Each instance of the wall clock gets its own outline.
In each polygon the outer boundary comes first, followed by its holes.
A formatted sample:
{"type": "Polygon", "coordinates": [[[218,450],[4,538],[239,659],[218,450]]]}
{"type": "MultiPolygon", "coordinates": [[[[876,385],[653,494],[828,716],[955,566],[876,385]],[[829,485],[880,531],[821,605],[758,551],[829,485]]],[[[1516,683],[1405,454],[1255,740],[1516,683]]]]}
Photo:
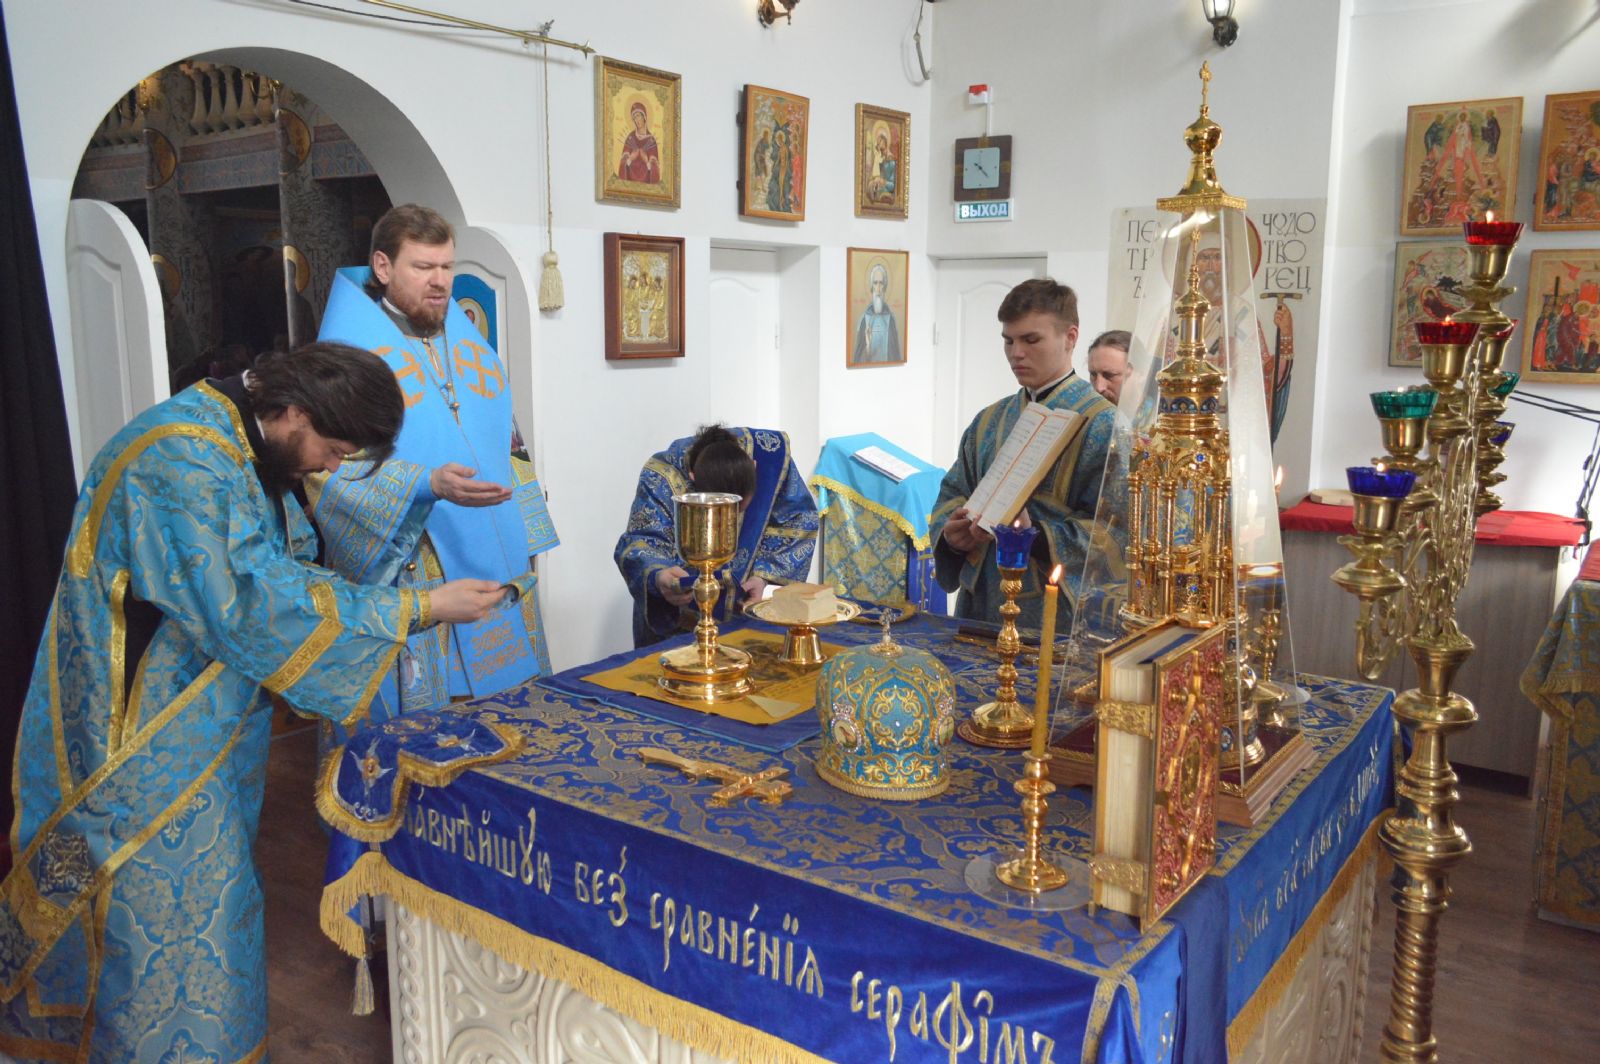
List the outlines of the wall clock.
{"type": "Polygon", "coordinates": [[[956,202],[1009,199],[1010,195],[1012,162],[1012,137],[1008,135],[956,139],[955,144],[954,171],[954,198],[956,202]]]}

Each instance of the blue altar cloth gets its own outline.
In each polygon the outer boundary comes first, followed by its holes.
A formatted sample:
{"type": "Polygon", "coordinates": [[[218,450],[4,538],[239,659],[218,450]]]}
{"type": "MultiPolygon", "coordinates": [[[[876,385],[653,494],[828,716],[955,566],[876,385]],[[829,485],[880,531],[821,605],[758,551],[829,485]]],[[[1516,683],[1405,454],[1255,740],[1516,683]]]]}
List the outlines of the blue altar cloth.
{"type": "MultiPolygon", "coordinates": [[[[1391,693],[1374,687],[1302,678],[1313,694],[1301,717],[1318,757],[1252,829],[1220,826],[1217,867],[1169,916],[1142,935],[1131,918],[1107,911],[1032,912],[991,903],[968,890],[962,874],[970,858],[993,855],[1019,838],[1018,754],[951,744],[949,792],[921,803],[886,803],[837,792],[815,776],[810,742],[773,755],[560,691],[525,686],[454,710],[521,733],[525,748],[512,760],[467,772],[447,787],[415,789],[402,827],[375,852],[343,836],[334,840],[323,926],[347,949],[360,943],[341,915],[360,891],[379,891],[450,929],[470,933],[514,963],[536,968],[691,1045],[739,1060],[1208,1062],[1225,1059],[1229,1025],[1242,1016],[1297,933],[1313,933],[1316,903],[1370,851],[1370,826],[1391,801],[1391,693]],[[721,810],[704,806],[712,786],[636,759],[646,745],[753,770],[783,764],[796,791],[781,807],[746,802],[721,810]]],[[[953,668],[967,710],[992,686],[993,655],[949,640],[954,622],[922,617],[896,627],[897,639],[935,652],[953,668]]],[[[1053,795],[1045,842],[1049,852],[1087,858],[1093,811],[1087,793],[1074,789],[1053,795]]],[[[829,632],[864,640],[877,635],[865,626],[842,625],[829,632]]]]}
{"type": "Polygon", "coordinates": [[[819,492],[819,506],[826,508],[828,491],[845,491],[876,504],[898,517],[914,546],[924,550],[930,545],[928,519],[937,500],[939,489],[945,470],[921,459],[874,432],[831,438],[823,446],[811,483],[819,492]],[[899,482],[850,457],[867,446],[876,446],[916,468],[918,472],[899,482]]]}

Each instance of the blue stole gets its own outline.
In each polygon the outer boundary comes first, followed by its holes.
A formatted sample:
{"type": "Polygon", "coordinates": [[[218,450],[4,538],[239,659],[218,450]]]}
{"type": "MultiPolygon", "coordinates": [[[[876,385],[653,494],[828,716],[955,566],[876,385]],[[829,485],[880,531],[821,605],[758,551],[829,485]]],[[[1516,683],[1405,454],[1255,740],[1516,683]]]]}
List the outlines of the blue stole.
{"type": "MultiPolygon", "coordinates": [[[[513,413],[507,373],[498,356],[453,299],[449,303],[442,336],[448,376],[453,378],[461,415],[459,423],[444,397],[443,384],[421,340],[406,337],[364,286],[372,274],[366,267],[338,270],[318,338],[345,342],[369,349],[388,363],[405,397],[406,413],[393,458],[430,469],[452,461],[476,470],[476,478],[504,485],[514,485],[510,453],[513,413]]],[[[441,499],[435,502],[425,527],[446,579],[477,578],[509,583],[529,572],[529,556],[556,545],[552,529],[544,519],[538,543],[530,534],[529,509],[543,513],[543,498],[536,482],[529,482],[509,504],[469,509],[441,499]]],[[[473,696],[497,692],[522,683],[540,670],[522,609],[498,609],[477,623],[452,625],[451,634],[473,696]]],[[[364,484],[337,479],[328,485],[364,484]]]]}
{"type": "Polygon", "coordinates": [[[750,452],[756,466],[756,480],[750,503],[741,518],[738,548],[731,566],[735,584],[741,584],[750,576],[759,552],[759,547],[777,498],[777,490],[789,465],[790,459],[787,439],[780,431],[749,429],[750,452]]]}

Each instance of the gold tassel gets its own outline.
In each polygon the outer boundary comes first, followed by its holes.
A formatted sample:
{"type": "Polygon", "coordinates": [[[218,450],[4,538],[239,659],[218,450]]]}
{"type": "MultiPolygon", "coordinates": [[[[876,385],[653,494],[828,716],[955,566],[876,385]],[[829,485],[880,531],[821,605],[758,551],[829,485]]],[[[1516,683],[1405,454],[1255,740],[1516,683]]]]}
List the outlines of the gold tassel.
{"type": "Polygon", "coordinates": [[[353,1002],[351,1011],[354,1016],[370,1016],[375,1010],[375,994],[368,957],[364,956],[357,961],[353,1002]]]}
{"type": "Polygon", "coordinates": [[[539,306],[541,311],[552,311],[561,309],[564,304],[564,284],[558,267],[559,257],[552,249],[542,256],[543,265],[539,288],[539,306]]]}

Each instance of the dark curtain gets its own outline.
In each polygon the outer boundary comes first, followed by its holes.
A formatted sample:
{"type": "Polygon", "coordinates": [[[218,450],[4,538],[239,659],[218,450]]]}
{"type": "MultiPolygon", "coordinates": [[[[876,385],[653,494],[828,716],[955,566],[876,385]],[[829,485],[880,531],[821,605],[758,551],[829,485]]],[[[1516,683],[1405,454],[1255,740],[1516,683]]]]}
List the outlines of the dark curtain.
{"type": "MultiPolygon", "coordinates": [[[[0,788],[0,834],[8,835],[13,813],[11,781],[16,730],[40,635],[48,613],[69,529],[76,491],[67,424],[5,32],[4,11],[0,8],[0,201],[0,612],[0,749],[3,753],[4,786],[0,788]]],[[[0,868],[9,867],[10,857],[0,840],[0,868]]]]}

